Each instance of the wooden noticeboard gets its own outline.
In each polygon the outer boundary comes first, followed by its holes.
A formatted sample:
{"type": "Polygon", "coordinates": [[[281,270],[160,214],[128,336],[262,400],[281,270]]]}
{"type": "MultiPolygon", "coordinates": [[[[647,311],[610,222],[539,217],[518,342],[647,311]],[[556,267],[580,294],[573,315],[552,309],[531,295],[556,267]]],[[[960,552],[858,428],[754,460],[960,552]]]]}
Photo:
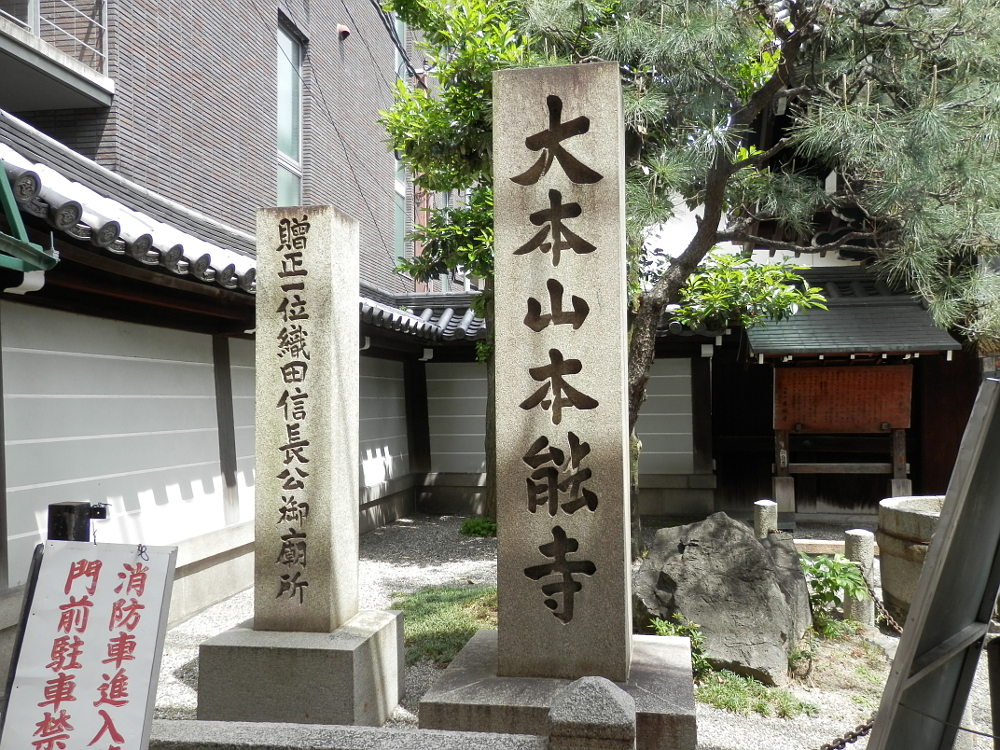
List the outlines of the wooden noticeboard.
{"type": "Polygon", "coordinates": [[[774,386],[774,429],[806,433],[883,433],[895,429],[909,429],[912,385],[912,365],[898,366],[878,366],[804,368],[780,367],[775,369],[774,386]]]}
{"type": "Polygon", "coordinates": [[[4,709],[0,750],[145,750],[148,744],[177,548],[64,541],[48,541],[37,549],[4,709]]]}

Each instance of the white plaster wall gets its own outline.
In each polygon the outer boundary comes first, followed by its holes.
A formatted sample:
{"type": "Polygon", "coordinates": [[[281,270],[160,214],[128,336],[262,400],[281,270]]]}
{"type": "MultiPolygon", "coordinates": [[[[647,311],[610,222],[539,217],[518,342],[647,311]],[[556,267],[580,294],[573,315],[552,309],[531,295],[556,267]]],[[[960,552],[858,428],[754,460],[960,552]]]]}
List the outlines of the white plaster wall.
{"type": "Polygon", "coordinates": [[[0,334],[2,342],[6,444],[8,547],[11,587],[23,583],[33,546],[45,537],[48,504],[63,501],[110,503],[109,520],[93,523],[99,541],[161,545],[224,527],[211,336],[117,322],[5,302],[0,304],[0,334]]]}
{"type": "Polygon", "coordinates": [[[254,340],[230,339],[229,343],[237,467],[237,486],[239,498],[239,518],[241,522],[251,520],[255,517],[254,490],[255,435],[254,431],[255,401],[255,344],[254,340]]]}
{"type": "Polygon", "coordinates": [[[693,474],[693,460],[691,370],[690,360],[685,358],[659,359],[654,361],[647,386],[647,398],[641,408],[635,431],[642,443],[639,466],[640,475],[661,474],[693,474]]]}
{"type": "Polygon", "coordinates": [[[369,487],[378,485],[409,473],[409,460],[407,436],[405,393],[402,362],[362,356],[360,362],[360,439],[361,485],[369,487]]]}
{"type": "MultiPolygon", "coordinates": [[[[427,364],[428,405],[433,473],[479,473],[485,471],[485,452],[486,374],[484,365],[465,363],[431,363],[427,364]]],[[[640,463],[640,474],[693,474],[691,375],[690,359],[657,359],[653,365],[647,390],[647,399],[640,412],[637,431],[643,445],[640,463]]]]}
{"type": "Polygon", "coordinates": [[[430,363],[426,366],[429,424],[433,472],[446,473],[479,473],[485,471],[485,424],[487,400],[486,365],[474,363],[430,363]]]}

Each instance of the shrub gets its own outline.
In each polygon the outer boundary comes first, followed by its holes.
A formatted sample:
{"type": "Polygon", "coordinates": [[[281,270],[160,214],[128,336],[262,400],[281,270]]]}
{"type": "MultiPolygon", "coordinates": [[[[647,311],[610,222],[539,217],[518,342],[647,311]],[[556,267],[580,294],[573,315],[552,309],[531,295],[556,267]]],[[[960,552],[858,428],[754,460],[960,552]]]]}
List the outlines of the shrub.
{"type": "Polygon", "coordinates": [[[859,569],[855,563],[840,555],[810,557],[800,553],[800,561],[809,586],[809,596],[813,619],[813,625],[816,632],[827,637],[842,637],[855,630],[857,626],[836,620],[837,610],[841,608],[846,596],[862,601],[868,598],[866,585],[859,569]]]}
{"type": "Polygon", "coordinates": [[[496,536],[497,530],[497,525],[495,521],[487,517],[481,516],[474,516],[464,519],[460,529],[460,533],[467,536],[484,537],[496,536]]]}

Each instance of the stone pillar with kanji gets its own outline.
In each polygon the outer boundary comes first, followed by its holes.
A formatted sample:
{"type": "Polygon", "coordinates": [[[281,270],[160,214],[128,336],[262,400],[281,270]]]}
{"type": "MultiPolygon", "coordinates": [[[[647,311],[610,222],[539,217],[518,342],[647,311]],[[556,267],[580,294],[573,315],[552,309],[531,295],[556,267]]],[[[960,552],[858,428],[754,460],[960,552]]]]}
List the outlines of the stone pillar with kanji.
{"type": "Polygon", "coordinates": [[[626,274],[624,224],[624,147],[618,64],[608,63],[510,72],[497,78],[495,94],[495,220],[498,515],[499,671],[504,676],[576,678],[592,674],[624,682],[629,674],[631,642],[626,385],[626,274]]]}
{"type": "Polygon", "coordinates": [[[258,215],[258,267],[256,348],[255,569],[254,630],[331,632],[358,613],[359,455],[359,340],[356,289],[359,275],[358,224],[329,207],[263,210],[258,215]]]}
{"type": "Polygon", "coordinates": [[[200,650],[198,719],[380,725],[389,717],[403,693],[401,613],[358,610],[359,524],[359,225],[329,205],[259,209],[257,220],[254,613],[253,619],[204,643],[200,650]],[[246,679],[246,675],[267,675],[266,679],[246,679]]]}
{"type": "Polygon", "coordinates": [[[624,223],[624,129],[619,66],[613,62],[500,72],[494,73],[495,323],[497,496],[498,500],[498,630],[477,632],[419,703],[420,728],[546,734],[545,712],[565,699],[567,687],[581,677],[613,680],[634,701],[637,750],[694,750],[698,744],[688,639],[632,634],[631,605],[626,384],[626,269],[624,223]]]}

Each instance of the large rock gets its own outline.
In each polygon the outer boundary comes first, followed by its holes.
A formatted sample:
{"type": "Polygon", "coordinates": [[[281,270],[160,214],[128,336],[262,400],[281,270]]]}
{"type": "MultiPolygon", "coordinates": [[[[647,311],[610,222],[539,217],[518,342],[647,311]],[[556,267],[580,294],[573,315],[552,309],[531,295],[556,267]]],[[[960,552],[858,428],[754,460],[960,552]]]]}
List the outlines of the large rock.
{"type": "Polygon", "coordinates": [[[756,539],[751,528],[718,512],[702,522],[660,530],[640,568],[636,585],[638,615],[669,620],[677,613],[700,626],[705,637],[705,654],[714,667],[749,675],[767,684],[784,685],[788,680],[788,656],[802,636],[811,619],[807,587],[790,534],[771,533],[763,543],[756,539]]]}

